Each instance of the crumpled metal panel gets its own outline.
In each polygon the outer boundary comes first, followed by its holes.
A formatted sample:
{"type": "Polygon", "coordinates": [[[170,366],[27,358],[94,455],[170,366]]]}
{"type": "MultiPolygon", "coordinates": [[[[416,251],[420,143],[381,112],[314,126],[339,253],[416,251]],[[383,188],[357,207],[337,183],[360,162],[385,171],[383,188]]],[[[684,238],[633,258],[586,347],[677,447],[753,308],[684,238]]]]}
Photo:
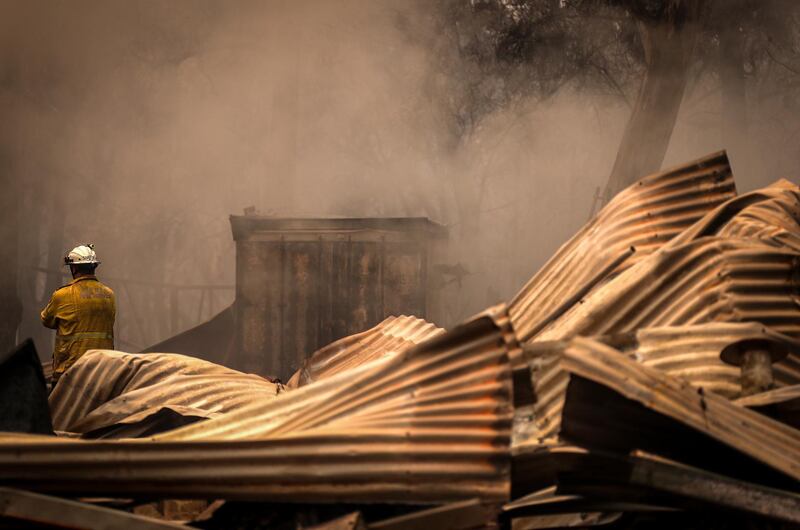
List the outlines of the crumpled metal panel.
{"type": "Polygon", "coordinates": [[[505,313],[479,317],[418,346],[278,396],[270,403],[260,403],[147,440],[84,441],[41,437],[0,436],[0,484],[77,495],[177,495],[181,498],[199,497],[283,500],[301,502],[334,502],[338,501],[423,503],[463,500],[476,497],[503,502],[509,497],[509,442],[512,410],[509,350],[513,344],[513,333],[505,313]]]}
{"type": "Polygon", "coordinates": [[[508,307],[519,339],[524,342],[536,336],[546,324],[569,306],[575,303],[590,289],[610,274],[622,271],[642,260],[718,206],[737,195],[726,153],[720,152],[691,163],[647,177],[622,191],[591,221],[558,250],[555,254],[515,297],[508,307]],[[636,250],[631,256],[627,255],[633,246],[636,250]]]}
{"type": "Polygon", "coordinates": [[[385,356],[394,355],[414,346],[445,331],[424,320],[411,316],[392,317],[386,319],[378,325],[364,332],[342,338],[320,349],[309,357],[287,383],[287,388],[300,387],[385,356]]]}
{"type": "MultiPolygon", "coordinates": [[[[800,338],[800,306],[797,302],[798,289],[797,266],[800,259],[796,243],[800,234],[800,189],[786,180],[733,199],[720,206],[660,249],[595,289],[535,337],[528,345],[535,348],[538,342],[541,355],[532,365],[536,399],[534,423],[520,422],[519,442],[529,438],[544,439],[555,435],[567,379],[555,366],[555,358],[546,354],[547,349],[575,336],[591,336],[617,340],[627,335],[626,351],[635,352],[640,361],[686,379],[698,386],[734,398],[739,392],[739,369],[722,364],[718,357],[722,347],[765,327],[772,333],[787,335],[786,341],[800,338]]],[[[774,367],[778,385],[795,384],[800,376],[800,356],[792,354],[774,367]]]]}
{"type": "Polygon", "coordinates": [[[712,236],[756,240],[778,247],[791,249],[796,252],[800,252],[800,188],[792,182],[782,179],[766,187],[734,198],[721,205],[698,222],[670,242],[668,246],[679,246],[702,237],[712,236]]]}
{"type": "MultiPolygon", "coordinates": [[[[711,323],[693,326],[682,326],[639,329],[636,334],[635,358],[644,365],[656,368],[672,376],[681,378],[698,387],[732,399],[741,395],[740,368],[722,362],[719,355],[726,346],[745,339],[766,337],[790,345],[796,352],[800,352],[800,342],[787,336],[778,334],[756,322],[738,323],[711,323]]],[[[800,384],[800,356],[794,354],[773,365],[775,384],[779,387],[800,384]]]]}
{"type": "Polygon", "coordinates": [[[800,235],[800,189],[784,180],[771,186],[730,200],[656,252],[596,289],[537,336],[537,340],[550,340],[578,335],[597,335],[628,331],[647,326],[682,325],[714,320],[758,321],[780,332],[800,337],[799,307],[793,300],[797,290],[794,261],[800,258],[791,241],[800,235]]]}
{"type": "Polygon", "coordinates": [[[64,374],[49,398],[55,429],[61,431],[87,433],[119,424],[140,422],[164,409],[170,409],[183,416],[210,418],[260,399],[273,400],[280,390],[279,386],[257,375],[238,372],[213,363],[183,355],[162,353],[133,354],[109,350],[93,350],[88,352],[64,374]]]}
{"type": "Polygon", "coordinates": [[[797,283],[795,276],[800,254],[756,241],[704,237],[675,248],[664,248],[601,286],[537,336],[537,340],[556,340],[577,336],[592,336],[629,332],[645,327],[690,325],[718,321],[756,321],[787,335],[800,338],[800,306],[796,303],[797,283]]]}
{"type": "MultiPolygon", "coordinates": [[[[699,325],[641,329],[628,337],[593,337],[596,341],[616,342],[615,347],[625,355],[645,366],[653,368],[689,383],[693,386],[732,399],[741,395],[740,368],[724,364],[720,359],[720,353],[726,346],[747,339],[768,337],[777,342],[783,342],[796,351],[800,351],[798,340],[776,333],[755,322],[740,323],[711,323],[699,325]]],[[[533,343],[524,354],[530,370],[536,401],[534,408],[534,423],[525,426],[526,432],[520,434],[519,441],[552,439],[558,432],[568,377],[560,364],[560,358],[569,343],[565,341],[533,343]]],[[[791,353],[787,358],[773,366],[775,383],[778,387],[800,384],[800,356],[791,353]]]]}
{"type": "Polygon", "coordinates": [[[0,527],[7,529],[12,528],[68,528],[74,530],[120,529],[137,530],[178,530],[192,528],[176,522],[165,521],[87,503],[7,488],[0,488],[0,527]]]}
{"type": "MultiPolygon", "coordinates": [[[[635,402],[656,413],[693,429],[795,480],[800,480],[800,431],[741,406],[713,393],[701,393],[683,381],[636,362],[615,349],[595,340],[577,336],[560,356],[560,366],[566,372],[603,386],[627,399],[635,402]]],[[[581,439],[593,437],[593,424],[602,429],[608,429],[594,418],[584,415],[591,403],[586,401],[586,396],[577,396],[583,416],[578,417],[577,408],[570,422],[570,433],[566,432],[567,409],[562,429],[565,439],[570,434],[581,439]]],[[[620,432],[616,436],[623,441],[628,433],[620,432]]],[[[665,440],[652,440],[657,444],[664,445],[670,443],[665,440]]],[[[703,459],[703,453],[694,454],[695,459],[703,459]]],[[[603,431],[604,436],[611,434],[603,431]]]]}

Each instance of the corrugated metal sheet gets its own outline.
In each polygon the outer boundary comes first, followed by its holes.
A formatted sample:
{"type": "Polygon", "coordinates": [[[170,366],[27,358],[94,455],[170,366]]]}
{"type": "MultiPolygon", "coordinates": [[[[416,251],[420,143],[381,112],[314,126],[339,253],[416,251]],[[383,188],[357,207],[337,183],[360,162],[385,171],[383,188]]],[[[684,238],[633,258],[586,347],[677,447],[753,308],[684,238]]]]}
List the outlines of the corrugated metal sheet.
{"type": "Polygon", "coordinates": [[[701,237],[714,236],[762,241],[773,246],[790,248],[800,253],[800,189],[794,184],[786,180],[779,180],[771,185],[729,200],[670,242],[668,246],[679,246],[701,237]]]}
{"type": "MultiPolygon", "coordinates": [[[[613,348],[594,340],[578,337],[573,340],[560,357],[560,365],[564,371],[597,384],[660,415],[692,429],[795,480],[800,480],[800,431],[733,403],[724,397],[709,393],[700,392],[686,383],[652,368],[643,366],[613,348]]],[[[569,431],[562,425],[563,437],[591,438],[593,443],[601,441],[593,436],[592,425],[587,424],[588,416],[572,417],[569,431]]],[[[586,402],[587,396],[580,396],[580,405],[586,413],[593,404],[586,402]]],[[[677,442],[663,438],[654,441],[664,446],[677,442]]],[[[705,455],[699,450],[694,459],[702,460],[705,455]]],[[[593,418],[592,423],[601,428],[606,427],[593,418]]],[[[629,433],[619,433],[622,440],[629,433]]]]}
{"type": "Polygon", "coordinates": [[[661,249],[591,293],[572,309],[537,336],[537,340],[552,340],[579,335],[589,336],[631,331],[644,327],[687,325],[715,321],[757,321],[777,331],[796,337],[800,336],[800,308],[796,300],[798,292],[797,263],[800,259],[795,242],[800,236],[800,189],[783,180],[770,187],[736,198],[721,206],[661,249]]]}
{"type": "MultiPolygon", "coordinates": [[[[699,325],[640,329],[636,333],[636,358],[644,365],[659,369],[672,376],[683,378],[693,385],[729,398],[736,398],[741,394],[740,368],[726,364],[720,360],[720,353],[726,346],[745,339],[769,336],[773,340],[783,342],[800,354],[800,343],[790,337],[773,333],[756,322],[740,323],[712,323],[699,325]]],[[[776,386],[800,384],[800,357],[796,353],[773,366],[776,386]]]]}
{"type": "Polygon", "coordinates": [[[233,410],[260,399],[272,401],[280,390],[280,386],[253,374],[245,374],[202,360],[177,354],[132,354],[108,350],[94,350],[87,353],[64,374],[49,398],[55,430],[86,433],[119,424],[140,422],[164,409],[170,409],[181,415],[209,418],[233,410]]]}
{"type": "Polygon", "coordinates": [[[645,327],[690,325],[718,321],[756,321],[787,335],[800,338],[800,307],[796,301],[798,283],[795,274],[800,255],[788,249],[775,247],[758,241],[704,237],[674,248],[665,248],[653,254],[591,293],[586,298],[537,336],[537,340],[555,340],[576,336],[590,336],[629,332],[645,327]]]}
{"type": "Polygon", "coordinates": [[[740,398],[735,401],[736,404],[747,407],[762,407],[771,405],[791,402],[796,403],[795,409],[800,411],[800,385],[794,385],[794,386],[778,388],[769,391],[740,398]]]}
{"type": "MultiPolygon", "coordinates": [[[[784,343],[788,350],[798,348],[798,341],[787,336],[775,333],[756,323],[712,323],[700,325],[641,329],[626,337],[595,337],[596,340],[617,343],[619,349],[629,357],[636,360],[645,366],[655,368],[669,375],[686,381],[693,385],[729,398],[740,396],[740,369],[723,363],[720,359],[721,350],[731,344],[747,339],[769,336],[771,340],[784,343]]],[[[569,343],[564,341],[539,342],[528,345],[523,356],[528,362],[536,399],[534,407],[534,423],[524,425],[524,431],[519,434],[519,441],[546,439],[555,436],[558,431],[568,377],[559,364],[560,357],[569,343]]],[[[800,384],[800,371],[797,354],[793,354],[773,366],[776,385],[781,386],[800,384]]]]}
{"type": "Polygon", "coordinates": [[[722,203],[735,196],[735,188],[726,154],[721,152],[696,161],[643,179],[618,194],[596,217],[560,248],[548,262],[526,285],[510,304],[509,309],[516,330],[521,341],[527,341],[534,337],[567,300],[580,296],[610,273],[621,271],[639,262],[722,203]],[[625,260],[631,246],[636,248],[635,253],[625,260]],[[605,272],[600,277],[596,277],[599,271],[605,272]]]}
{"type": "Polygon", "coordinates": [[[177,530],[192,528],[178,523],[153,519],[117,510],[75,501],[7,488],[0,488],[0,529],[30,529],[57,528],[77,530],[113,530],[117,529],[144,530],[177,530]]]}
{"type": "MultiPolygon", "coordinates": [[[[722,347],[762,328],[797,339],[800,335],[797,265],[800,261],[796,243],[800,234],[800,189],[784,180],[771,186],[736,198],[722,205],[660,249],[597,288],[535,337],[538,342],[558,341],[577,336],[605,336],[609,340],[619,340],[621,335],[628,335],[626,348],[636,352],[642,362],[685,378],[696,385],[734,398],[739,392],[739,370],[719,362],[719,353],[722,347]]],[[[535,424],[526,425],[519,439],[549,437],[557,426],[553,422],[560,414],[566,377],[555,368],[554,357],[546,355],[548,344],[540,347],[541,357],[531,364],[536,388],[535,424]]],[[[795,384],[800,376],[800,357],[795,353],[774,367],[777,384],[795,384]]]]}
{"type": "Polygon", "coordinates": [[[340,339],[320,349],[305,361],[303,365],[292,377],[287,384],[287,388],[294,388],[314,382],[385,356],[394,355],[410,348],[445,331],[424,320],[411,316],[392,316],[367,331],[340,339]]]}
{"type": "Polygon", "coordinates": [[[480,317],[415,348],[281,395],[269,404],[258,404],[148,440],[112,441],[86,441],[27,436],[0,436],[0,484],[30,489],[84,495],[172,495],[317,502],[348,500],[415,503],[463,500],[476,497],[504,502],[509,496],[509,439],[511,424],[509,345],[514,338],[506,315],[480,317]]]}

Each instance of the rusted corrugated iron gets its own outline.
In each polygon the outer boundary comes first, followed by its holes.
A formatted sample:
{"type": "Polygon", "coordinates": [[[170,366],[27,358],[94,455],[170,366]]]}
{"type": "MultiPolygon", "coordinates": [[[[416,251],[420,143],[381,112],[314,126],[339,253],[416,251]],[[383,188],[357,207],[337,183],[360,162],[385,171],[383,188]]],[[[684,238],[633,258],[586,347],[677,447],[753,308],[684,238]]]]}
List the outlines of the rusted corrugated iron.
{"type": "Polygon", "coordinates": [[[794,385],[781,387],[744,397],[736,400],[736,404],[750,408],[793,427],[800,429],[800,385],[794,385]]]}
{"type": "Polygon", "coordinates": [[[257,375],[245,374],[202,360],[177,354],[135,354],[106,350],[94,350],[87,353],[65,373],[50,396],[50,405],[55,429],[60,431],[88,433],[116,425],[140,422],[164,409],[169,409],[183,416],[209,418],[235,409],[259,399],[273,400],[279,390],[279,386],[257,375]]]}
{"type": "Polygon", "coordinates": [[[176,522],[162,521],[117,510],[75,501],[8,488],[0,488],[0,528],[67,528],[75,530],[118,529],[143,530],[177,530],[191,528],[176,522]]]}
{"type": "Polygon", "coordinates": [[[756,240],[778,247],[785,247],[800,253],[800,190],[798,186],[786,180],[780,180],[768,186],[734,198],[721,205],[694,225],[672,240],[668,246],[679,246],[702,237],[712,236],[756,240]]]}
{"type": "Polygon", "coordinates": [[[592,292],[565,314],[537,335],[536,340],[553,340],[580,335],[588,336],[628,332],[644,327],[679,326],[718,321],[753,321],[762,323],[780,333],[800,338],[800,309],[795,301],[798,285],[795,270],[800,257],[791,242],[800,235],[800,208],[797,203],[800,189],[784,180],[770,187],[744,195],[722,205],[692,227],[657,251],[592,292]]]}
{"type": "Polygon", "coordinates": [[[306,360],[303,365],[292,377],[287,384],[287,388],[294,388],[314,382],[385,356],[397,354],[445,331],[424,320],[411,316],[392,317],[386,319],[378,325],[364,332],[342,338],[319,350],[306,360]]]}
{"type": "MultiPolygon", "coordinates": [[[[781,181],[771,186],[728,201],[658,250],[597,288],[535,337],[538,342],[558,341],[575,336],[601,336],[618,341],[627,334],[627,349],[637,352],[641,361],[687,378],[695,384],[732,397],[738,395],[739,369],[722,363],[718,356],[723,346],[763,328],[795,338],[800,337],[800,307],[796,302],[798,283],[795,272],[800,258],[793,243],[800,234],[800,190],[791,183],[781,181]]],[[[554,367],[554,358],[545,354],[550,345],[541,344],[541,357],[532,364],[536,389],[535,422],[525,420],[523,411],[518,412],[519,439],[550,437],[558,425],[552,422],[560,413],[567,378],[554,367]]],[[[794,384],[800,376],[800,356],[794,352],[775,366],[777,384],[794,384]]]]}
{"type": "MultiPolygon", "coordinates": [[[[741,390],[739,368],[726,364],[720,360],[720,354],[725,347],[744,340],[768,337],[773,341],[782,342],[787,350],[800,351],[798,340],[775,333],[758,323],[743,323],[711,323],[702,325],[641,329],[627,336],[599,337],[594,339],[611,343],[628,357],[636,360],[645,366],[655,368],[671,376],[680,378],[698,388],[730,398],[739,397],[741,390]]],[[[530,439],[538,440],[552,438],[558,431],[568,376],[558,362],[569,342],[555,341],[551,342],[538,342],[527,345],[523,357],[527,360],[536,399],[534,407],[534,422],[521,426],[520,442],[530,439]]],[[[800,384],[800,372],[797,353],[793,353],[774,365],[775,384],[779,386],[800,384]]]]}
{"type": "Polygon", "coordinates": [[[537,340],[555,340],[576,336],[591,336],[630,332],[643,327],[678,326],[720,321],[756,321],[787,335],[800,338],[800,306],[796,303],[797,283],[795,272],[800,255],[790,250],[755,241],[704,237],[674,248],[665,248],[653,254],[589,294],[586,298],[537,336],[537,340]]]}
{"type": "Polygon", "coordinates": [[[792,385],[794,386],[776,388],[765,392],[744,397],[734,400],[737,405],[748,407],[762,407],[781,403],[794,402],[796,405],[796,409],[800,410],[800,385],[792,385]]]}
{"type": "Polygon", "coordinates": [[[264,499],[310,502],[341,501],[423,503],[479,498],[491,501],[507,501],[509,493],[509,436],[511,424],[509,337],[513,336],[506,315],[480,317],[404,352],[277,396],[271,404],[258,404],[148,440],[90,441],[37,437],[0,436],[0,484],[74,495],[175,495],[185,497],[264,499]]]}
{"type": "Polygon", "coordinates": [[[720,358],[720,354],[725,347],[742,340],[764,338],[785,344],[787,348],[795,352],[773,366],[776,386],[796,385],[800,382],[800,342],[787,336],[776,333],[755,322],[736,323],[710,323],[698,325],[640,329],[636,333],[635,355],[637,360],[646,366],[656,368],[670,375],[684,379],[693,385],[729,398],[738,398],[741,392],[740,368],[724,363],[720,358]]]}
{"type": "Polygon", "coordinates": [[[735,196],[735,188],[726,153],[720,152],[688,164],[644,178],[617,195],[596,217],[560,248],[548,262],[526,285],[508,306],[519,339],[524,342],[531,339],[551,320],[558,317],[558,312],[566,301],[574,303],[590,289],[610,274],[619,272],[639,262],[721,204],[735,196]],[[636,252],[631,256],[627,255],[633,246],[636,252]]]}
{"type": "Polygon", "coordinates": [[[568,382],[564,390],[566,401],[562,409],[555,431],[566,440],[621,451],[628,444],[656,444],[660,450],[684,452],[680,456],[700,461],[713,455],[703,455],[704,447],[690,448],[689,431],[680,431],[688,438],[681,440],[665,430],[660,437],[648,433],[647,429],[657,429],[654,418],[650,423],[637,424],[635,408],[611,409],[611,403],[599,391],[595,398],[585,393],[589,387],[570,387],[575,376],[606,388],[624,398],[681,425],[692,429],[795,480],[800,479],[800,431],[733,403],[724,397],[710,392],[699,392],[687,382],[641,364],[623,353],[596,340],[577,337],[561,349],[553,348],[553,355],[559,371],[566,375],[568,382]],[[603,403],[603,420],[598,420],[596,408],[591,415],[589,409],[603,403]],[[628,422],[631,428],[613,432],[619,422],[628,422]]]}

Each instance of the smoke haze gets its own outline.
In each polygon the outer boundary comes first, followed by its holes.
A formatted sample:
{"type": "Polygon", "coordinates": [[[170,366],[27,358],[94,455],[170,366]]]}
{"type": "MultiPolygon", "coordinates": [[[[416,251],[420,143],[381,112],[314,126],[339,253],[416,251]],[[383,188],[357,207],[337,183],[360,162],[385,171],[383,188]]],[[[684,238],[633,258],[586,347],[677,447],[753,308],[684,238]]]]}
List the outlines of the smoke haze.
{"type": "MultiPolygon", "coordinates": [[[[590,217],[596,192],[605,184],[630,109],[619,99],[566,89],[546,101],[520,100],[488,116],[465,137],[455,133],[448,97],[459,88],[440,69],[443,60],[459,66],[458,52],[440,44],[431,3],[416,1],[136,1],[4,1],[0,7],[0,96],[3,108],[2,160],[8,191],[17,195],[20,207],[19,282],[25,320],[19,335],[35,335],[44,355],[50,355],[37,316],[57,281],[52,273],[64,252],[77,243],[94,242],[104,263],[98,271],[118,293],[120,349],[137,350],[172,335],[160,285],[233,285],[235,258],[228,217],[251,205],[263,214],[283,216],[426,216],[451,228],[445,261],[462,264],[470,272],[461,289],[451,286],[452,308],[436,322],[447,327],[490,304],[511,297],[545,260],[590,217]]],[[[763,86],[752,102],[750,140],[746,152],[729,151],[740,193],[795,174],[799,166],[798,116],[785,113],[784,95],[772,97],[763,86]]],[[[673,165],[723,148],[721,98],[712,81],[701,79],[686,96],[664,165],[673,165]]],[[[181,290],[180,330],[199,323],[232,302],[233,290],[221,289],[198,310],[200,291],[181,290]]]]}

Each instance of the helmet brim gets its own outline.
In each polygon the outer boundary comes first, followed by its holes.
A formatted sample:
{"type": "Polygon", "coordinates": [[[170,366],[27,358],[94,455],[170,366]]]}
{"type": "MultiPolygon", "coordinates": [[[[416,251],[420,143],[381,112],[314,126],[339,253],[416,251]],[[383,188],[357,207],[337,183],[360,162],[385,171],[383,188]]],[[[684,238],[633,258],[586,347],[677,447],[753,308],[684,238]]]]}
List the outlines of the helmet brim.
{"type": "Polygon", "coordinates": [[[78,265],[93,264],[98,265],[102,262],[98,261],[91,261],[83,260],[81,261],[77,261],[65,262],[63,266],[78,265]]]}

